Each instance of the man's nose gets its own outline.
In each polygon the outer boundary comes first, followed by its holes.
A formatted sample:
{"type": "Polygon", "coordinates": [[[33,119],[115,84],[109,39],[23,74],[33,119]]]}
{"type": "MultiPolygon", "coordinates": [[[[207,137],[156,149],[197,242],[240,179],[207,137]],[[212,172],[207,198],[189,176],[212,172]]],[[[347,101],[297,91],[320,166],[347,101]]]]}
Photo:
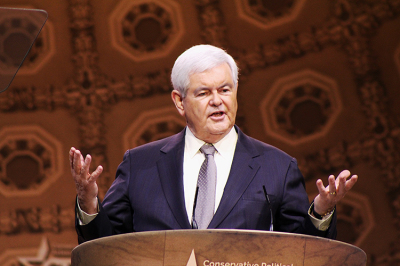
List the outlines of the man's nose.
{"type": "Polygon", "coordinates": [[[212,93],[211,97],[212,97],[210,101],[210,104],[214,106],[218,106],[222,104],[222,100],[221,97],[218,92],[213,92],[215,93],[212,93]]]}

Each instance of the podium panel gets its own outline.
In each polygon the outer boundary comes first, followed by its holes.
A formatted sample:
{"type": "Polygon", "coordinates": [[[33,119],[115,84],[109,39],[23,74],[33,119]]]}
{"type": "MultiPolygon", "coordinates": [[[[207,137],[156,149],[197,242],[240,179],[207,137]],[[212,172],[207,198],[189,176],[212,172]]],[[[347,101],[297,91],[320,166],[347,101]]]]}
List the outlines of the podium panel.
{"type": "Polygon", "coordinates": [[[251,266],[288,266],[305,265],[309,266],[320,265],[344,265],[361,266],[366,265],[366,254],[359,248],[349,244],[333,240],[305,235],[285,233],[248,230],[218,230],[178,230],[145,232],[126,234],[102,238],[84,243],[78,246],[73,250],[71,260],[73,266],[105,265],[166,266],[251,266]]]}

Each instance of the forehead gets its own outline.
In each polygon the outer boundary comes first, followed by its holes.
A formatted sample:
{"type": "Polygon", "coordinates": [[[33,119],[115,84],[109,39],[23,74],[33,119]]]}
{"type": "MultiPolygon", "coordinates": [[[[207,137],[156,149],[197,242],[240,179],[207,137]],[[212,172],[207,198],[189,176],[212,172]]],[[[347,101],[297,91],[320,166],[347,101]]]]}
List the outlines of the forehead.
{"type": "Polygon", "coordinates": [[[211,86],[216,86],[218,85],[228,83],[226,84],[232,85],[233,83],[233,79],[230,67],[227,63],[224,63],[220,65],[207,70],[203,72],[195,73],[190,75],[189,80],[190,78],[190,87],[202,85],[211,86]]]}

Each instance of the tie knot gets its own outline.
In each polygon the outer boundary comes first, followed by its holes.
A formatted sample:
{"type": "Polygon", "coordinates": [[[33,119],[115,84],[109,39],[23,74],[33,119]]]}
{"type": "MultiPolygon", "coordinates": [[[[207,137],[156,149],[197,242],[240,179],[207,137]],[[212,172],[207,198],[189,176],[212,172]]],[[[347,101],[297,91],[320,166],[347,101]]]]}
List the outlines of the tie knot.
{"type": "Polygon", "coordinates": [[[215,151],[216,151],[215,147],[211,144],[205,143],[207,144],[205,144],[200,148],[201,152],[207,155],[214,155],[215,151]]]}

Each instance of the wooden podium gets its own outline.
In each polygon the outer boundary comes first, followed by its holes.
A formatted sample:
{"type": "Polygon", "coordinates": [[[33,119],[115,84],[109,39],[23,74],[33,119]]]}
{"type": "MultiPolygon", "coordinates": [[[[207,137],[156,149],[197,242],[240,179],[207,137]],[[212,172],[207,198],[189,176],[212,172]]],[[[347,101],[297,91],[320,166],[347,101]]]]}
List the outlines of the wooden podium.
{"type": "Polygon", "coordinates": [[[72,252],[72,266],[88,266],[123,265],[154,266],[159,265],[182,266],[290,266],[304,265],[308,266],[321,265],[348,265],[357,266],[366,265],[366,254],[360,249],[352,245],[337,241],[305,235],[285,233],[247,230],[172,230],[170,231],[160,231],[133,233],[102,238],[84,243],[76,247],[72,252]]]}

